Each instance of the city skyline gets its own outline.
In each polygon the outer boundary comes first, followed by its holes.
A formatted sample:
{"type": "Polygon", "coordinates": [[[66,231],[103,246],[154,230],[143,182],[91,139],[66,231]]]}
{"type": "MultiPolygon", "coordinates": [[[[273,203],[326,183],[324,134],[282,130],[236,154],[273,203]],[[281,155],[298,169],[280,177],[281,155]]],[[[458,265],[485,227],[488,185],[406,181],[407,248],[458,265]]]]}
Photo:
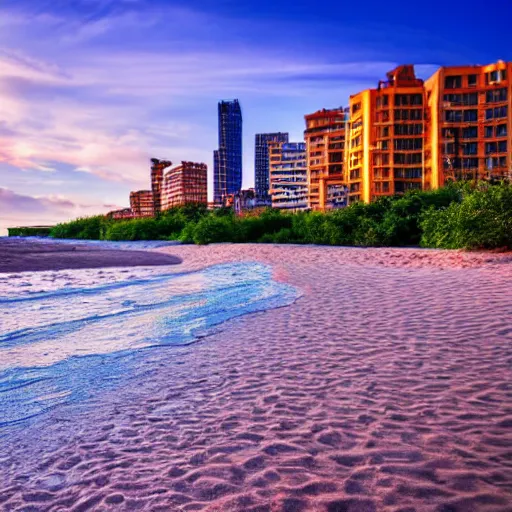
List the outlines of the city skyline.
{"type": "MultiPolygon", "coordinates": [[[[0,8],[0,229],[19,223],[47,223],[109,210],[125,205],[129,191],[145,186],[149,157],[204,161],[213,170],[212,151],[217,147],[215,105],[221,98],[238,97],[244,109],[244,172],[242,188],[253,186],[254,164],[253,142],[255,133],[288,132],[291,140],[302,140],[304,114],[347,104],[349,95],[374,86],[387,71],[399,64],[415,63],[418,77],[426,79],[438,66],[511,60],[511,46],[505,35],[482,23],[476,9],[463,9],[465,2],[455,2],[450,11],[458,13],[457,23],[448,23],[440,10],[444,4],[435,1],[419,18],[413,6],[406,12],[397,6],[378,13],[376,2],[368,2],[367,18],[357,24],[347,19],[344,7],[330,2],[325,14],[283,0],[267,6],[251,1],[244,4],[245,14],[235,5],[217,5],[207,1],[191,2],[186,9],[170,2],[133,2],[111,1],[75,2],[71,8],[64,2],[7,1],[0,8]],[[466,26],[480,25],[479,38],[467,38],[466,26]],[[204,27],[199,36],[193,28],[199,23],[204,27]]],[[[512,9],[507,1],[498,1],[494,8],[505,19],[512,9]]]]}

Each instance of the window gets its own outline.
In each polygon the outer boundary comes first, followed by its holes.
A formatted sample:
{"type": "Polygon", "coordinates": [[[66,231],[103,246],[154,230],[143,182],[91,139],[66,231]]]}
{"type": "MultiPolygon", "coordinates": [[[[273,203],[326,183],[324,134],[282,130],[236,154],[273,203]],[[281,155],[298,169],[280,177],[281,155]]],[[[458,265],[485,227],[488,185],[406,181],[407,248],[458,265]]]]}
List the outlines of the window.
{"type": "Polygon", "coordinates": [[[422,120],[422,116],[423,112],[422,109],[395,109],[395,119],[405,121],[422,120]]]}
{"type": "Polygon", "coordinates": [[[445,148],[445,153],[448,154],[454,154],[455,152],[455,144],[451,142],[452,143],[446,143],[445,148]]]}
{"type": "Polygon", "coordinates": [[[360,169],[357,169],[350,172],[350,180],[356,180],[360,179],[360,169]]]}
{"type": "Polygon", "coordinates": [[[507,101],[507,88],[501,88],[499,89],[498,89],[487,91],[486,96],[486,101],[487,103],[491,103],[507,101]]]}
{"type": "Polygon", "coordinates": [[[463,167],[467,169],[469,168],[470,169],[478,168],[478,158],[464,158],[462,162],[463,167]]]}
{"type": "MultiPolygon", "coordinates": [[[[496,127],[496,136],[498,137],[507,136],[507,125],[505,124],[501,124],[496,127]]],[[[492,131],[492,126],[491,129],[492,131]]]]}
{"type": "Polygon", "coordinates": [[[493,136],[493,127],[491,126],[486,126],[485,128],[485,132],[484,134],[485,138],[492,138],[493,136]]]}
{"type": "Polygon", "coordinates": [[[382,185],[382,189],[383,193],[388,193],[390,189],[389,184],[389,182],[383,182],[382,185]]]}
{"type": "Polygon", "coordinates": [[[460,110],[446,110],[445,113],[445,121],[448,122],[461,122],[462,120],[462,111],[460,110]]]}
{"type": "Polygon", "coordinates": [[[417,179],[421,178],[422,173],[422,169],[420,168],[396,168],[394,171],[394,175],[395,179],[417,179]]]}
{"type": "Polygon", "coordinates": [[[354,114],[358,112],[361,108],[361,103],[357,103],[353,105],[352,110],[352,114],[354,114]]]}
{"type": "Polygon", "coordinates": [[[386,106],[388,106],[389,102],[389,97],[386,93],[386,95],[378,96],[376,102],[376,104],[378,108],[386,106]]]}
{"type": "Polygon", "coordinates": [[[497,143],[495,142],[490,142],[485,144],[485,153],[487,154],[496,153],[497,151],[497,143]]]}
{"type": "Polygon", "coordinates": [[[417,150],[422,148],[422,139],[418,138],[412,139],[395,139],[394,146],[395,150],[417,150]]]}
{"type": "Polygon", "coordinates": [[[374,157],[374,165],[377,166],[384,165],[388,165],[389,163],[389,154],[385,153],[383,154],[375,154],[374,157]]]}
{"type": "Polygon", "coordinates": [[[450,76],[445,78],[445,87],[446,89],[450,89],[461,88],[462,86],[462,77],[460,76],[450,76]]]}
{"type": "Polygon", "coordinates": [[[478,119],[478,112],[475,108],[471,110],[466,110],[462,111],[464,112],[463,116],[464,122],[476,122],[478,119]]]}
{"type": "Polygon", "coordinates": [[[381,169],[375,169],[374,172],[374,178],[377,179],[385,179],[389,178],[390,170],[389,168],[383,168],[381,169]]]}
{"type": "Polygon", "coordinates": [[[422,160],[422,156],[421,153],[395,153],[394,156],[394,163],[397,164],[420,164],[422,160]]]}
{"type": "Polygon", "coordinates": [[[378,133],[379,133],[379,137],[384,138],[389,137],[389,127],[387,126],[385,127],[383,127],[379,128],[378,133]]]}
{"type": "Polygon", "coordinates": [[[465,155],[476,155],[478,151],[478,147],[476,142],[470,142],[472,143],[468,143],[464,144],[464,146],[463,151],[465,155]]]}
{"type": "Polygon", "coordinates": [[[450,103],[454,106],[458,106],[462,105],[467,106],[478,105],[478,93],[467,93],[465,94],[444,94],[443,99],[444,103],[450,103]]]}
{"type": "Polygon", "coordinates": [[[498,144],[498,152],[501,153],[507,152],[507,142],[506,140],[504,141],[499,141],[498,144]]]}
{"type": "Polygon", "coordinates": [[[476,127],[469,127],[463,129],[463,138],[466,139],[477,138],[478,136],[478,128],[476,127]]]}
{"type": "Polygon", "coordinates": [[[477,85],[477,75],[475,74],[472,74],[468,75],[468,86],[471,87],[476,87],[477,85]]]}
{"type": "Polygon", "coordinates": [[[394,124],[394,135],[421,135],[423,132],[423,124],[394,124]]]}

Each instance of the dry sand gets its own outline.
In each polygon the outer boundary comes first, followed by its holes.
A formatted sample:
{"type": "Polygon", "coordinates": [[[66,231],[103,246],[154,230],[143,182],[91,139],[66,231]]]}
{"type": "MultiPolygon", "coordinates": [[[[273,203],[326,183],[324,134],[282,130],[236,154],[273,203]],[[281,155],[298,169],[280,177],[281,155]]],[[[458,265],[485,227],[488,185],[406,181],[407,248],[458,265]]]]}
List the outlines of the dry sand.
{"type": "Polygon", "coordinates": [[[2,237],[0,241],[0,273],[72,269],[91,268],[120,267],[167,265],[180,263],[179,259],[173,256],[144,251],[124,251],[106,249],[99,246],[91,246],[79,244],[66,244],[2,237]]]}
{"type": "Polygon", "coordinates": [[[0,494],[6,510],[105,510],[290,512],[311,511],[334,512],[511,512],[512,506],[512,268],[510,255],[391,249],[358,249],[249,245],[218,245],[206,247],[183,246],[159,250],[181,257],[187,269],[233,260],[255,260],[273,264],[275,278],[300,287],[304,295],[292,306],[233,320],[218,333],[180,351],[136,399],[119,401],[112,410],[98,410],[92,426],[80,426],[57,452],[42,455],[36,479],[20,474],[0,494]]]}

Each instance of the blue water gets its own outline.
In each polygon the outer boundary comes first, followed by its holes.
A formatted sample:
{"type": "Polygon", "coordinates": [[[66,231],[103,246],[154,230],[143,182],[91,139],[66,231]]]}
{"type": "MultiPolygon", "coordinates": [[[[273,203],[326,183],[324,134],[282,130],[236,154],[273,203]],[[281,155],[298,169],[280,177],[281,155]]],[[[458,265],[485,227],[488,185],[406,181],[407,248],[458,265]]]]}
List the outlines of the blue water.
{"type": "Polygon", "coordinates": [[[0,280],[0,436],[19,426],[25,426],[62,405],[85,401],[115,387],[139,382],[150,377],[154,359],[146,356],[156,349],[170,348],[163,353],[168,359],[173,357],[173,347],[191,344],[214,327],[240,315],[287,305],[297,298],[297,291],[288,285],[273,281],[270,268],[257,262],[214,266],[198,272],[161,274],[154,270],[143,269],[127,271],[119,269],[34,273],[19,279],[0,280]]]}

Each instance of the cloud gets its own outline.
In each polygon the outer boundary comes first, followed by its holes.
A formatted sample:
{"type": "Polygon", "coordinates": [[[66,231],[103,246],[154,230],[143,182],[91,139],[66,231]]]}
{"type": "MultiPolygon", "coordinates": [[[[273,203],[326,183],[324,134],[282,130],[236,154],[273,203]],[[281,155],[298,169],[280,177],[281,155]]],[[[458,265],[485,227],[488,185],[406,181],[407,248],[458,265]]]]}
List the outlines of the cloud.
{"type": "MultiPolygon", "coordinates": [[[[305,25],[287,20],[262,21],[229,18],[225,15],[204,12],[156,1],[78,0],[73,3],[20,0],[15,8],[0,10],[0,31],[0,177],[3,163],[23,171],[36,171],[46,176],[63,166],[83,181],[85,191],[93,177],[135,188],[148,186],[149,158],[154,157],[207,162],[211,169],[213,149],[217,146],[216,104],[219,99],[239,97],[244,111],[244,130],[248,141],[251,130],[280,128],[299,133],[303,130],[303,114],[315,109],[345,104],[350,93],[371,85],[397,63],[366,56],[356,60],[349,46],[335,55],[304,50],[309,33],[305,25]],[[289,127],[278,127],[282,119],[294,119],[289,127]],[[262,105],[270,114],[263,117],[262,105]],[[259,116],[261,127],[254,128],[259,116]]],[[[250,163],[253,150],[245,145],[245,157],[250,163]]]]}
{"type": "Polygon", "coordinates": [[[34,224],[52,224],[80,216],[103,213],[120,207],[113,204],[96,203],[86,204],[81,202],[77,202],[67,197],[58,195],[42,196],[33,196],[17,193],[9,189],[4,188],[0,188],[0,232],[7,227],[18,225],[25,223],[34,224]]]}

